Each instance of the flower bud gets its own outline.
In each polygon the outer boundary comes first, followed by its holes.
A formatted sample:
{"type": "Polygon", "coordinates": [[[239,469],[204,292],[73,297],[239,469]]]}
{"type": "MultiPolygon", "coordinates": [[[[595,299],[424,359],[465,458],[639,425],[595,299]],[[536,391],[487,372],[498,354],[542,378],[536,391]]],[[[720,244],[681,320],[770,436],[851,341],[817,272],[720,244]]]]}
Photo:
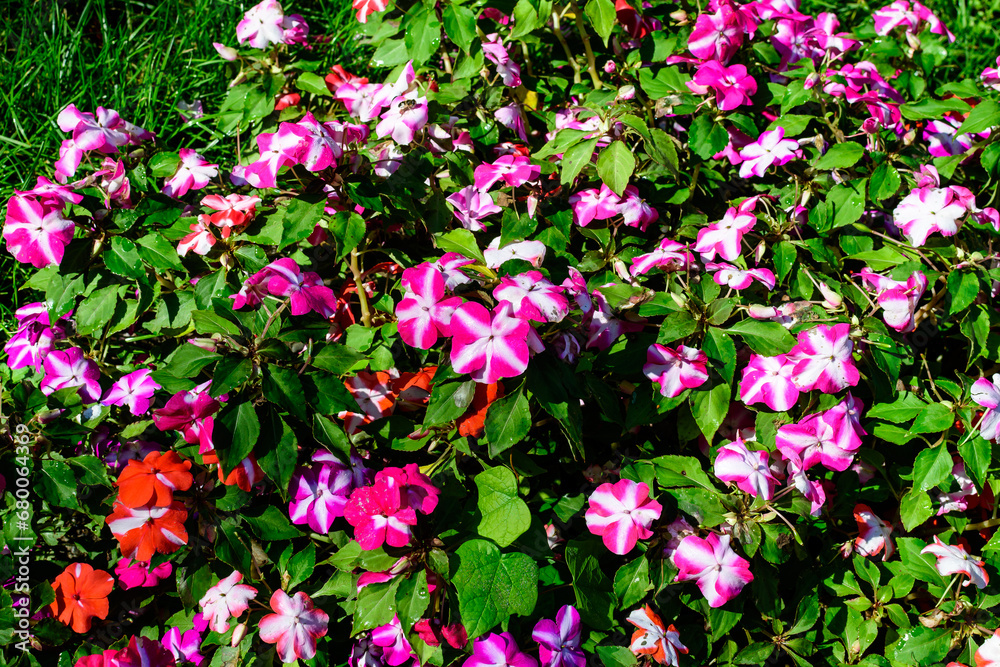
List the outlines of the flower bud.
{"type": "Polygon", "coordinates": [[[605,63],[603,68],[605,73],[610,74],[614,73],[616,70],[616,65],[614,61],[610,60],[605,63]]]}
{"type": "Polygon", "coordinates": [[[231,640],[231,646],[235,647],[241,642],[245,635],[247,630],[246,621],[236,626],[233,632],[231,640]]]}
{"type": "Polygon", "coordinates": [[[823,306],[829,309],[837,309],[843,304],[843,298],[827,286],[825,282],[820,282],[818,286],[820,291],[824,297],[823,306]]]}
{"type": "Polygon", "coordinates": [[[753,304],[748,307],[748,313],[751,318],[763,320],[772,318],[778,315],[777,309],[773,307],[756,304],[753,304]]]}
{"type": "Polygon", "coordinates": [[[213,46],[223,60],[234,61],[238,59],[238,52],[233,48],[219,43],[213,42],[213,46]]]}

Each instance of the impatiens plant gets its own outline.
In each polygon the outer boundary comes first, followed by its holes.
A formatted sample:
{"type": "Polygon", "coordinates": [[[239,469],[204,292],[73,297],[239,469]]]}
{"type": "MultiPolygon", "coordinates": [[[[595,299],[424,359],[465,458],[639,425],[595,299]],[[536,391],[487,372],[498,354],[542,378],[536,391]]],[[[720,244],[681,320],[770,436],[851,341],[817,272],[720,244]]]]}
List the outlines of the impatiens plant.
{"type": "Polygon", "coordinates": [[[264,0],[212,37],[232,84],[168,141],[132,123],[129,110],[67,105],[50,120],[64,141],[49,170],[10,187],[2,234],[4,249],[30,273],[5,338],[2,377],[0,641],[3,665],[297,665],[520,667],[779,664],[881,667],[1000,664],[996,490],[1000,488],[1000,212],[1000,73],[952,81],[953,35],[932,6],[910,0],[849,6],[803,0],[435,2],[354,0],[350,35],[368,62],[351,72],[335,41],[276,0],[264,0]]]}

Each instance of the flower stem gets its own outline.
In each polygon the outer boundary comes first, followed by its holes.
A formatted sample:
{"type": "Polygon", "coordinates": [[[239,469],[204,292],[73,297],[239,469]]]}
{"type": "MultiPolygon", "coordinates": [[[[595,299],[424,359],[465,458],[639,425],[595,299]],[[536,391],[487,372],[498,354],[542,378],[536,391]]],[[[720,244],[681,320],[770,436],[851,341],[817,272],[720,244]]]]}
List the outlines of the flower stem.
{"type": "Polygon", "coordinates": [[[351,250],[350,259],[350,268],[352,272],[359,300],[361,310],[363,326],[370,328],[372,323],[372,319],[366,292],[365,292],[362,280],[362,276],[358,261],[359,255],[356,248],[351,250]]]}
{"type": "Polygon", "coordinates": [[[592,80],[595,90],[601,90],[602,84],[596,66],[596,61],[590,43],[589,37],[584,24],[582,12],[576,0],[570,0],[570,5],[573,10],[577,29],[579,33],[583,43],[588,64],[588,72],[592,80]]]}

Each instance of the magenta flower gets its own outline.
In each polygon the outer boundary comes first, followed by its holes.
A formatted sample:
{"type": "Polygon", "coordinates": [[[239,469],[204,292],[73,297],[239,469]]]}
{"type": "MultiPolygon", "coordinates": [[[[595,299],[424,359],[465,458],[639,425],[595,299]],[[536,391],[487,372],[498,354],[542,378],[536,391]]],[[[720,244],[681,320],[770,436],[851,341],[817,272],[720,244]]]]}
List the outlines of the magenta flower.
{"type": "Polygon", "coordinates": [[[506,301],[512,304],[516,317],[541,322],[559,322],[569,314],[569,304],[561,289],[546,279],[537,271],[530,271],[522,274],[501,277],[500,284],[493,290],[493,296],[499,301],[506,301]]]}
{"type": "Polygon", "coordinates": [[[411,463],[402,468],[394,467],[387,468],[375,474],[375,481],[385,480],[387,484],[399,488],[401,504],[405,507],[409,507],[425,515],[432,513],[437,506],[440,492],[432,483],[429,477],[419,471],[417,464],[411,463]]]}
{"type": "Polygon", "coordinates": [[[602,536],[605,546],[614,553],[624,556],[634,548],[638,539],[647,539],[652,536],[651,525],[661,514],[662,508],[660,504],[649,497],[649,487],[644,483],[639,483],[626,479],[622,479],[613,485],[609,483],[601,484],[589,497],[589,507],[586,513],[586,524],[592,534],[602,536]]]}
{"type": "Polygon", "coordinates": [[[299,468],[291,481],[290,493],[289,512],[291,522],[296,525],[307,524],[314,531],[324,535],[328,534],[335,519],[342,516],[353,486],[353,472],[338,461],[331,461],[309,468],[299,468]]]}
{"type": "Polygon", "coordinates": [[[187,443],[200,443],[199,452],[203,454],[214,449],[212,434],[214,422],[212,416],[222,405],[207,393],[208,382],[192,390],[178,392],[168,400],[165,406],[152,412],[153,422],[160,431],[179,430],[187,443]]]}
{"type": "Polygon", "coordinates": [[[504,85],[510,87],[517,87],[521,85],[520,72],[519,66],[511,60],[507,50],[503,45],[502,39],[495,33],[486,36],[482,41],[482,47],[485,58],[496,65],[504,85]]]}
{"type": "Polygon", "coordinates": [[[282,123],[277,133],[262,133],[257,135],[256,141],[260,154],[258,159],[245,167],[244,174],[247,181],[256,188],[277,188],[277,174],[282,167],[299,164],[302,150],[305,130],[291,123],[282,123]]]}
{"type": "Polygon", "coordinates": [[[463,302],[461,297],[444,298],[446,285],[444,275],[427,262],[403,271],[402,281],[406,294],[396,307],[396,314],[400,336],[406,344],[421,349],[429,349],[437,342],[439,335],[447,337],[451,335],[451,322],[455,311],[463,302]]]}
{"type": "Polygon", "coordinates": [[[744,104],[752,106],[751,96],[757,92],[757,84],[753,77],[748,75],[746,67],[738,64],[727,67],[715,60],[709,60],[700,66],[693,78],[693,83],[687,84],[697,95],[711,88],[715,93],[717,106],[720,110],[727,111],[733,110],[744,104]]]}
{"type": "Polygon", "coordinates": [[[740,256],[740,247],[743,235],[752,229],[757,221],[756,216],[745,210],[746,202],[738,207],[730,207],[726,212],[722,220],[711,224],[707,227],[699,230],[697,241],[693,249],[701,254],[702,258],[707,261],[713,261],[717,254],[727,261],[732,261],[740,256]]]}
{"type": "Polygon", "coordinates": [[[909,332],[915,328],[915,315],[916,307],[927,286],[927,279],[924,273],[918,270],[913,272],[906,282],[897,281],[864,269],[858,275],[876,294],[876,300],[883,309],[883,318],[887,325],[901,332],[909,332]]]}
{"type": "Polygon", "coordinates": [[[772,130],[763,132],[755,142],[744,147],[739,153],[742,160],[739,175],[743,178],[754,176],[760,177],[764,175],[768,168],[773,165],[782,165],[801,156],[796,140],[784,139],[784,128],[780,126],[772,130]]]}
{"type": "Polygon", "coordinates": [[[284,16],[280,3],[275,0],[265,0],[246,11],[241,21],[237,24],[236,33],[240,44],[248,43],[252,48],[265,49],[272,44],[281,44],[285,43],[283,26],[284,16]]]}
{"type": "Polygon", "coordinates": [[[451,360],[454,371],[460,373],[470,373],[473,379],[481,383],[492,384],[503,378],[519,376],[526,370],[529,356],[527,340],[531,326],[527,320],[514,316],[512,304],[503,301],[495,307],[492,314],[481,304],[474,302],[467,302],[456,309],[451,321],[453,340],[451,352],[451,360]]]}
{"type": "Polygon", "coordinates": [[[769,454],[765,451],[749,451],[740,435],[737,432],[736,440],[720,448],[714,464],[715,475],[722,481],[736,484],[739,489],[755,497],[762,497],[766,500],[772,500],[777,482],[769,467],[769,454]]]}
{"type": "Polygon", "coordinates": [[[845,323],[832,326],[822,324],[808,330],[799,332],[797,345],[790,351],[788,357],[795,362],[793,380],[802,392],[817,389],[825,393],[835,393],[850,386],[856,386],[861,378],[852,356],[853,344],[850,338],[850,325],[845,323]]]}
{"type": "Polygon", "coordinates": [[[968,211],[966,206],[953,188],[918,188],[911,191],[897,206],[893,212],[893,220],[909,243],[915,247],[923,246],[931,234],[937,232],[945,236],[953,236],[959,230],[968,211]]]}
{"type": "Polygon", "coordinates": [[[980,435],[987,440],[994,441],[1000,438],[1000,402],[1000,372],[993,376],[992,382],[984,377],[978,378],[971,388],[971,399],[981,407],[986,408],[978,425],[980,435]]]}
{"type": "Polygon", "coordinates": [[[569,197],[569,202],[572,208],[574,223],[582,227],[586,226],[593,220],[604,220],[613,218],[618,215],[621,202],[620,198],[606,185],[602,183],[600,188],[591,188],[579,191],[569,197]]]}
{"type": "Polygon", "coordinates": [[[749,9],[730,2],[719,2],[714,14],[703,13],[698,16],[693,30],[688,40],[688,48],[695,57],[704,60],[717,60],[726,63],[742,45],[745,34],[753,34],[756,29],[756,24],[749,9]]]}
{"type": "Polygon", "coordinates": [[[546,253],[546,247],[541,241],[525,241],[510,243],[500,248],[500,237],[496,237],[490,243],[483,253],[488,268],[497,269],[507,261],[515,259],[525,261],[536,267],[542,266],[546,253]]]}
{"type": "Polygon", "coordinates": [[[51,264],[60,264],[66,247],[72,239],[75,228],[73,221],[64,217],[62,213],[64,206],[60,199],[53,197],[38,198],[15,195],[8,200],[3,235],[8,250],[19,262],[31,264],[37,268],[43,268],[51,264]]]}
{"type": "Polygon", "coordinates": [[[332,317],[337,309],[336,298],[331,288],[325,286],[319,275],[313,272],[302,272],[297,263],[291,258],[282,258],[273,262],[265,268],[269,273],[267,288],[271,295],[289,298],[291,315],[302,315],[314,311],[324,318],[332,317]]]}
{"type": "Polygon", "coordinates": [[[474,173],[474,184],[476,189],[484,192],[488,190],[499,180],[503,180],[506,185],[513,187],[518,187],[526,183],[535,181],[539,176],[541,170],[540,166],[531,164],[529,157],[518,155],[503,155],[495,160],[492,164],[486,163],[477,166],[474,173]]]}
{"type": "Polygon", "coordinates": [[[172,564],[168,561],[151,568],[149,562],[133,561],[127,557],[119,560],[115,568],[115,573],[118,577],[121,587],[126,590],[137,587],[154,587],[162,580],[170,576],[174,570],[172,564]]]}
{"type": "Polygon", "coordinates": [[[871,509],[867,504],[856,504],[853,514],[858,526],[859,535],[855,540],[853,546],[854,551],[864,557],[872,557],[882,552],[884,561],[891,557],[895,551],[895,546],[891,537],[892,527],[881,520],[871,509]]]}
{"type": "Polygon", "coordinates": [[[35,185],[32,189],[25,191],[14,190],[14,195],[44,199],[45,198],[52,198],[57,199],[64,204],[72,203],[77,204],[81,203],[83,199],[83,195],[77,193],[71,188],[61,184],[52,182],[42,176],[37,176],[35,185]]]}
{"type": "Polygon", "coordinates": [[[986,67],[979,76],[984,85],[997,91],[1000,92],[1000,56],[998,56],[996,60],[997,67],[986,67]]]}
{"type": "Polygon", "coordinates": [[[971,583],[975,584],[977,588],[982,589],[988,584],[989,576],[983,561],[971,557],[962,545],[951,546],[944,543],[935,534],[934,542],[921,550],[921,554],[930,553],[937,558],[936,568],[941,575],[946,576],[957,574],[965,574],[969,578],[963,582],[963,586],[967,586],[971,583]]]}
{"type": "Polygon", "coordinates": [[[485,224],[481,220],[490,215],[502,212],[501,208],[495,205],[493,199],[488,193],[479,191],[475,187],[470,185],[455,193],[448,196],[446,200],[454,206],[453,214],[465,228],[474,231],[481,231],[485,229],[485,224]]]}
{"type": "Polygon", "coordinates": [[[53,347],[55,341],[67,338],[67,329],[60,322],[69,319],[70,314],[63,315],[56,324],[51,326],[46,305],[42,302],[35,302],[24,305],[15,311],[15,317],[18,323],[15,333],[4,345],[4,350],[8,355],[6,362],[9,368],[16,369],[31,366],[37,370],[53,347]]]}
{"type": "Polygon", "coordinates": [[[288,131],[292,132],[300,137],[296,160],[305,166],[308,171],[319,172],[336,165],[336,160],[343,155],[343,128],[338,124],[332,123],[321,123],[315,119],[311,112],[306,112],[305,116],[295,123],[282,123],[282,126],[289,125],[288,131]]]}
{"type": "Polygon", "coordinates": [[[344,510],[344,516],[355,529],[355,538],[363,550],[375,550],[384,543],[394,547],[402,547],[409,543],[411,536],[411,527],[417,524],[416,511],[411,507],[403,507],[400,488],[385,478],[375,480],[373,485],[354,489],[344,510]]]}
{"type": "MultiPolygon", "coordinates": [[[[599,290],[594,290],[592,294],[592,303],[590,308],[585,310],[586,316],[583,323],[587,326],[588,337],[585,347],[601,350],[608,349],[622,334],[641,331],[646,320],[632,321],[620,318],[615,315],[606,298],[599,290]]],[[[585,293],[577,297],[578,304],[585,293]]]]}
{"type": "Polygon", "coordinates": [[[846,470],[852,464],[854,453],[861,445],[860,437],[851,449],[844,448],[855,443],[838,441],[832,425],[824,418],[825,413],[810,415],[796,423],[780,426],[776,435],[776,448],[787,459],[800,461],[803,471],[818,463],[831,470],[840,471],[846,470]]]}
{"type": "Polygon", "coordinates": [[[702,351],[682,345],[674,349],[655,343],[647,349],[647,360],[643,368],[644,375],[658,384],[662,395],[669,398],[677,397],[686,389],[698,387],[708,380],[707,357],[702,351]]]}
{"type": "Polygon", "coordinates": [[[218,175],[218,165],[210,163],[192,149],[179,149],[180,161],[176,172],[165,181],[162,191],[167,196],[177,198],[184,196],[190,190],[203,188],[209,183],[211,179],[218,175]]]}
{"type": "Polygon", "coordinates": [[[795,362],[789,359],[787,355],[780,355],[773,357],[766,357],[754,354],[744,370],[740,387],[740,399],[748,405],[762,402],[773,410],[781,412],[789,410],[798,400],[801,391],[794,381],[795,362]]]}
{"type": "Polygon", "coordinates": [[[576,608],[570,605],[565,605],[557,612],[556,620],[542,619],[537,622],[532,633],[532,638],[539,643],[539,653],[542,667],[586,667],[586,657],[580,646],[581,637],[580,616],[576,608]]]}
{"type": "Polygon", "coordinates": [[[886,35],[897,27],[904,27],[908,36],[917,37],[924,29],[926,24],[931,33],[946,36],[950,42],[954,42],[956,38],[947,28],[940,18],[924,5],[916,1],[911,4],[908,0],[894,0],[892,3],[873,12],[872,16],[874,20],[877,35],[886,35]]]}
{"type": "Polygon", "coordinates": [[[152,397],[161,386],[150,377],[152,371],[148,369],[140,369],[124,376],[117,380],[105,394],[102,401],[103,405],[127,405],[133,415],[143,415],[149,410],[152,397]]]}
{"type": "Polygon", "coordinates": [[[751,269],[745,270],[726,263],[706,263],[706,269],[714,272],[713,279],[716,283],[738,291],[748,288],[755,281],[759,282],[769,290],[774,290],[776,279],[774,273],[768,269],[751,269]]]}
{"type": "Polygon", "coordinates": [[[376,127],[376,135],[380,138],[390,136],[397,144],[407,145],[413,142],[416,134],[428,123],[428,109],[427,98],[418,96],[417,90],[392,100],[388,109],[381,114],[380,121],[376,127]]]}
{"type": "Polygon", "coordinates": [[[239,571],[234,572],[211,587],[199,601],[199,605],[208,622],[208,628],[215,632],[222,633],[228,632],[229,627],[229,619],[238,617],[249,608],[249,601],[255,598],[258,592],[256,588],[239,583],[243,576],[239,571]]]}
{"type": "Polygon", "coordinates": [[[44,395],[49,395],[58,390],[70,387],[79,387],[78,392],[85,403],[93,403],[100,400],[101,390],[99,381],[100,371],[96,363],[84,356],[83,350],[77,347],[73,347],[63,351],[52,351],[43,360],[44,377],[39,387],[44,395]]]}
{"type": "Polygon", "coordinates": [[[736,554],[730,546],[731,535],[719,536],[713,533],[705,539],[692,535],[684,538],[673,555],[673,562],[680,569],[675,581],[689,581],[694,580],[712,608],[720,607],[738,595],[744,586],[753,580],[753,576],[749,569],[749,562],[736,554]]]}
{"type": "Polygon", "coordinates": [[[653,252],[633,257],[630,269],[631,275],[636,276],[645,274],[654,268],[659,268],[666,273],[685,270],[692,267],[695,261],[694,255],[690,251],[687,245],[663,238],[653,252]]]}
{"type": "Polygon", "coordinates": [[[474,641],[472,655],[465,660],[461,667],[538,667],[538,661],[520,650],[511,634],[507,631],[499,634],[491,633],[474,641]]]}
{"type": "Polygon", "coordinates": [[[393,619],[388,623],[372,630],[371,638],[373,643],[382,648],[383,655],[385,663],[393,667],[397,667],[411,661],[416,657],[399,621],[398,615],[394,615],[393,619]]]}
{"type": "Polygon", "coordinates": [[[73,145],[79,150],[84,152],[95,150],[105,153],[115,153],[119,147],[130,142],[130,135],[124,129],[122,120],[116,111],[97,107],[96,114],[81,112],[74,104],[70,104],[58,114],[57,123],[63,132],[72,132],[73,145]]]}
{"type": "Polygon", "coordinates": [[[315,608],[311,599],[306,593],[299,591],[292,598],[284,590],[276,589],[270,599],[270,606],[275,613],[266,615],[259,623],[260,638],[267,643],[275,644],[278,657],[285,663],[290,663],[298,659],[308,660],[316,656],[316,640],[327,634],[329,618],[325,612],[315,608]]]}
{"type": "Polygon", "coordinates": [[[197,667],[204,667],[209,661],[208,656],[203,656],[200,652],[201,640],[201,633],[196,629],[192,629],[182,632],[179,627],[173,627],[165,633],[161,642],[164,648],[171,653],[178,664],[184,661],[191,662],[197,667]]]}
{"type": "Polygon", "coordinates": [[[61,183],[66,183],[69,177],[75,175],[84,156],[85,152],[77,146],[73,138],[63,140],[59,150],[59,159],[54,163],[56,180],[61,183]]]}

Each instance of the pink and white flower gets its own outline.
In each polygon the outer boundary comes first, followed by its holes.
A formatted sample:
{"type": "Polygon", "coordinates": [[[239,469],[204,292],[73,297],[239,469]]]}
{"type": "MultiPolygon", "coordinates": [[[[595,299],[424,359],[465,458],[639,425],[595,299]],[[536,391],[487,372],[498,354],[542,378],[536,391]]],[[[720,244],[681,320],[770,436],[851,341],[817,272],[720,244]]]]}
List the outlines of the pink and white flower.
{"type": "Polygon", "coordinates": [[[229,630],[229,619],[238,617],[249,608],[249,602],[257,596],[257,588],[239,583],[243,576],[240,572],[235,571],[209,589],[198,603],[208,621],[208,628],[215,632],[224,633],[229,630]]]}
{"type": "Polygon", "coordinates": [[[502,39],[495,33],[483,37],[482,46],[485,58],[496,65],[504,86],[515,87],[521,85],[519,65],[511,60],[507,50],[503,45],[502,39]]]}
{"type": "Polygon", "coordinates": [[[522,274],[501,277],[500,284],[493,290],[493,296],[499,301],[506,301],[511,304],[517,317],[538,322],[559,322],[569,314],[569,304],[561,289],[546,279],[537,271],[529,271],[522,274]]]}
{"type": "Polygon", "coordinates": [[[516,259],[526,261],[536,267],[540,267],[544,260],[547,248],[541,241],[525,241],[510,243],[500,247],[500,237],[495,237],[483,252],[487,267],[493,269],[497,269],[507,261],[516,259]]]}
{"type": "Polygon", "coordinates": [[[743,43],[744,35],[754,33],[757,27],[752,13],[746,8],[729,1],[717,3],[715,13],[703,13],[698,16],[693,30],[688,40],[688,48],[695,57],[704,60],[716,60],[725,63],[733,56],[743,43]]]}
{"type": "Polygon", "coordinates": [[[746,202],[739,207],[730,207],[726,212],[722,220],[711,224],[707,227],[699,230],[697,240],[693,249],[701,254],[702,258],[707,261],[713,261],[717,254],[727,261],[732,261],[741,255],[740,248],[743,236],[754,227],[757,221],[756,216],[744,209],[746,202]]]}
{"type": "Polygon", "coordinates": [[[184,661],[190,662],[197,667],[204,667],[209,661],[208,656],[203,656],[200,651],[202,639],[201,632],[195,628],[184,631],[175,626],[166,632],[161,641],[162,646],[171,653],[178,664],[184,661]]]}
{"type": "Polygon", "coordinates": [[[645,274],[654,268],[659,268],[666,273],[685,270],[693,267],[695,262],[694,256],[686,245],[664,238],[652,252],[634,257],[630,269],[631,275],[636,276],[645,274]]]}
{"type": "Polygon", "coordinates": [[[713,280],[720,285],[729,287],[735,290],[742,290],[748,288],[755,280],[765,286],[769,291],[774,289],[776,282],[775,274],[768,269],[741,269],[731,264],[710,262],[706,264],[706,269],[714,272],[713,280]]]}
{"type": "Polygon", "coordinates": [[[587,660],[583,651],[580,647],[581,639],[580,616],[576,608],[570,605],[564,605],[557,613],[555,621],[548,619],[542,619],[537,622],[532,633],[532,638],[539,643],[539,653],[542,667],[585,667],[587,660]]]}
{"type": "Polygon", "coordinates": [[[997,91],[1000,92],[1000,56],[998,56],[996,60],[997,67],[986,67],[979,76],[984,85],[997,91]]]}
{"type": "Polygon", "coordinates": [[[382,113],[380,121],[376,127],[376,133],[379,138],[390,136],[397,144],[407,145],[413,142],[416,134],[428,123],[428,109],[427,98],[418,96],[417,90],[392,101],[388,109],[382,113]]]}
{"type": "Polygon", "coordinates": [[[515,316],[510,302],[502,302],[495,307],[492,315],[481,303],[467,302],[455,310],[451,323],[453,338],[451,357],[453,369],[459,373],[470,373],[473,379],[481,383],[492,384],[503,378],[519,376],[526,370],[529,356],[527,341],[531,327],[527,320],[515,316]]]}
{"type": "Polygon", "coordinates": [[[864,269],[858,274],[869,287],[875,291],[878,304],[883,307],[883,318],[887,325],[900,332],[909,332],[915,328],[915,318],[916,306],[926,289],[928,282],[924,273],[918,270],[913,272],[906,281],[897,281],[864,269]]]}
{"type": "Polygon", "coordinates": [[[8,250],[19,262],[31,264],[37,268],[43,268],[51,264],[59,264],[64,256],[65,248],[72,239],[75,228],[74,222],[62,216],[64,205],[60,199],[48,196],[39,198],[15,195],[8,200],[3,235],[8,250]]]}
{"type": "Polygon", "coordinates": [[[967,586],[971,583],[980,589],[984,589],[990,580],[983,561],[973,558],[962,545],[950,546],[941,541],[939,537],[935,535],[934,542],[921,550],[920,554],[929,553],[937,558],[936,568],[941,575],[946,576],[957,574],[965,574],[968,578],[963,582],[963,586],[967,586]]]}
{"type": "Polygon", "coordinates": [[[478,190],[470,185],[457,192],[450,195],[445,199],[454,206],[453,214],[463,227],[472,231],[481,231],[485,229],[485,224],[481,220],[490,215],[502,212],[501,208],[495,204],[490,194],[478,190]]]}
{"type": "Polygon", "coordinates": [[[366,23],[370,14],[383,11],[388,6],[388,0],[352,0],[352,7],[357,10],[356,15],[357,20],[361,23],[366,23]]]}
{"type": "Polygon", "coordinates": [[[683,539],[671,558],[680,571],[674,581],[695,581],[712,608],[717,608],[736,597],[746,584],[750,583],[754,578],[749,569],[749,562],[738,555],[730,546],[731,536],[711,534],[705,539],[692,535],[683,539]]]}
{"type": "Polygon", "coordinates": [[[574,223],[582,227],[587,226],[592,220],[604,220],[613,218],[618,215],[621,202],[620,198],[606,185],[602,183],[600,188],[590,188],[582,190],[570,196],[569,201],[572,209],[574,223]]]}
{"type": "Polygon", "coordinates": [[[938,494],[937,499],[940,504],[937,514],[939,516],[955,511],[967,511],[969,504],[967,498],[978,494],[974,481],[966,473],[965,463],[960,459],[956,459],[952,469],[952,477],[959,485],[959,490],[955,492],[938,494]]]}
{"type": "Polygon", "coordinates": [[[601,536],[608,549],[619,555],[625,555],[633,549],[639,539],[649,539],[652,535],[651,524],[661,516],[662,506],[650,497],[648,485],[623,478],[614,484],[606,483],[600,485],[589,497],[589,507],[586,513],[586,523],[589,531],[593,534],[601,536]]]}
{"type": "Polygon", "coordinates": [[[789,139],[784,139],[784,128],[780,126],[772,130],[763,132],[754,143],[747,145],[739,151],[739,156],[743,161],[740,166],[739,174],[743,179],[752,176],[762,177],[771,165],[782,165],[802,156],[796,141],[789,139]]]}
{"type": "Polygon", "coordinates": [[[373,643],[382,648],[385,663],[392,667],[396,667],[412,661],[416,658],[412,648],[400,623],[398,615],[394,615],[393,619],[388,623],[372,630],[371,638],[373,643]]]}
{"type": "Polygon", "coordinates": [[[850,386],[856,386],[860,380],[860,374],[853,360],[853,343],[850,337],[850,325],[845,323],[832,326],[822,324],[798,334],[798,343],[788,354],[789,359],[795,361],[793,380],[802,392],[817,389],[825,393],[835,393],[850,386]]]}
{"type": "Polygon", "coordinates": [[[659,212],[639,196],[638,189],[633,185],[627,185],[624,191],[618,207],[618,213],[623,216],[623,223],[627,226],[637,228],[644,233],[649,224],[656,221],[659,217],[659,212]]]}
{"type": "Polygon", "coordinates": [[[953,188],[918,188],[911,191],[897,206],[893,212],[893,220],[909,243],[915,247],[923,246],[931,234],[936,232],[946,236],[954,236],[963,225],[963,219],[969,211],[953,188]]]}
{"type": "Polygon", "coordinates": [[[149,410],[152,398],[156,390],[162,387],[150,377],[152,370],[148,369],[139,369],[122,377],[113,384],[101,401],[103,405],[127,405],[132,415],[143,415],[149,410]]]}
{"type": "Polygon", "coordinates": [[[327,461],[309,468],[300,468],[292,479],[290,487],[289,517],[292,523],[297,525],[306,524],[314,531],[325,535],[329,533],[335,519],[342,516],[350,494],[354,486],[352,471],[338,461],[327,461]]]}
{"type": "Polygon", "coordinates": [[[451,321],[456,308],[462,304],[462,297],[444,298],[446,287],[445,276],[430,264],[425,264],[403,270],[402,282],[406,294],[396,307],[396,314],[400,336],[406,344],[421,349],[429,349],[437,342],[439,335],[447,337],[451,335],[451,321]]]}
{"type": "Polygon", "coordinates": [[[42,302],[35,302],[24,305],[15,311],[15,317],[18,323],[15,333],[5,344],[3,349],[8,355],[6,363],[11,370],[30,366],[37,370],[42,364],[44,359],[53,348],[55,341],[67,338],[68,332],[62,321],[69,319],[69,314],[62,316],[56,324],[51,327],[47,306],[42,302]]]}
{"type": "Polygon", "coordinates": [[[644,375],[660,385],[660,393],[669,399],[678,396],[686,389],[697,388],[708,380],[707,355],[702,351],[682,345],[674,349],[655,343],[647,349],[647,360],[643,368],[644,375]]]}
{"type": "Polygon", "coordinates": [[[276,653],[283,663],[290,663],[300,659],[307,660],[316,656],[316,640],[327,634],[329,618],[325,612],[316,608],[308,595],[301,591],[290,597],[284,590],[276,589],[270,599],[270,606],[275,613],[266,615],[259,623],[260,638],[265,642],[276,645],[276,653]]]}
{"type": "Polygon", "coordinates": [[[775,441],[776,447],[786,459],[801,461],[803,471],[818,463],[831,470],[840,471],[846,470],[852,464],[854,453],[861,444],[859,437],[855,448],[846,450],[845,445],[855,444],[838,441],[832,425],[824,418],[825,413],[812,415],[796,423],[783,425],[778,429],[775,441]]]}
{"type": "Polygon", "coordinates": [[[282,7],[277,0],[265,0],[251,8],[245,13],[243,19],[237,24],[236,33],[240,44],[246,43],[256,49],[266,49],[272,44],[285,44],[283,23],[285,18],[282,7]]]}
{"type": "Polygon", "coordinates": [[[336,298],[331,288],[325,286],[319,275],[313,272],[302,272],[297,263],[291,258],[283,258],[273,262],[264,269],[269,272],[267,288],[271,295],[289,298],[291,314],[296,316],[306,314],[313,311],[325,318],[333,317],[337,309],[336,298]]]}
{"type": "Polygon", "coordinates": [[[788,411],[798,400],[801,392],[794,379],[795,362],[786,355],[779,355],[772,357],[766,357],[754,354],[744,369],[740,386],[740,399],[748,405],[762,402],[773,410],[780,412],[788,411]]]}
{"type": "Polygon", "coordinates": [[[1000,372],[993,376],[992,382],[984,377],[978,378],[971,388],[971,399],[981,407],[986,408],[978,425],[980,435],[987,440],[994,441],[1000,438],[1000,372]]]}
{"type": "Polygon", "coordinates": [[[162,191],[167,196],[177,198],[184,196],[190,190],[203,188],[209,183],[211,179],[218,175],[218,165],[210,163],[192,149],[179,149],[180,162],[175,173],[165,181],[162,191]]]}
{"type": "Polygon", "coordinates": [[[891,536],[892,526],[885,523],[875,514],[867,504],[857,504],[854,509],[854,517],[857,523],[859,535],[854,542],[854,551],[865,557],[873,557],[882,552],[884,561],[891,557],[895,551],[895,546],[891,536]]]}
{"type": "Polygon", "coordinates": [[[74,104],[70,104],[58,114],[57,123],[63,132],[73,132],[72,142],[76,149],[83,152],[95,150],[104,153],[116,153],[119,147],[129,142],[131,138],[129,133],[125,131],[122,120],[116,111],[98,106],[95,114],[80,111],[74,104]]]}
{"type": "Polygon", "coordinates": [[[210,216],[206,215],[199,215],[197,222],[193,223],[189,226],[190,233],[179,240],[177,248],[178,255],[184,258],[190,251],[203,256],[208,254],[217,241],[209,226],[211,222],[210,216]]]}
{"type": "Polygon", "coordinates": [[[94,403],[101,399],[101,390],[99,381],[100,373],[98,365],[93,361],[85,357],[82,348],[74,347],[66,350],[52,351],[43,360],[44,377],[39,387],[43,394],[50,395],[58,390],[71,387],[79,387],[78,392],[85,403],[94,403]]]}
{"type": "MultiPolygon", "coordinates": [[[[623,334],[642,330],[645,320],[633,321],[616,316],[603,293],[599,290],[594,290],[589,308],[585,310],[586,315],[583,322],[587,327],[588,338],[585,347],[601,350],[607,349],[623,334]]],[[[578,304],[586,294],[585,292],[576,297],[578,304]]]]}
{"type": "Polygon", "coordinates": [[[737,434],[736,440],[720,448],[714,464],[714,475],[722,481],[736,484],[739,489],[755,497],[762,497],[766,500],[772,499],[777,482],[770,468],[769,455],[766,451],[749,451],[741,437],[737,434]]]}
{"type": "Polygon", "coordinates": [[[976,667],[1000,667],[1000,629],[997,629],[977,650],[974,656],[976,667]]]}
{"type": "Polygon", "coordinates": [[[541,170],[540,166],[531,164],[530,157],[519,155],[502,155],[492,163],[485,163],[478,166],[474,172],[474,184],[476,189],[484,192],[488,190],[498,181],[503,180],[506,185],[513,187],[517,187],[538,179],[541,170]]]}
{"type": "Polygon", "coordinates": [[[511,634],[507,632],[498,634],[492,633],[484,637],[477,638],[474,642],[472,655],[465,660],[461,667],[538,667],[538,661],[520,650],[511,634]]]}
{"type": "Polygon", "coordinates": [[[139,587],[154,587],[162,580],[170,576],[173,571],[173,565],[168,561],[151,568],[149,562],[133,561],[129,558],[123,558],[118,561],[114,571],[123,590],[139,587]]]}

